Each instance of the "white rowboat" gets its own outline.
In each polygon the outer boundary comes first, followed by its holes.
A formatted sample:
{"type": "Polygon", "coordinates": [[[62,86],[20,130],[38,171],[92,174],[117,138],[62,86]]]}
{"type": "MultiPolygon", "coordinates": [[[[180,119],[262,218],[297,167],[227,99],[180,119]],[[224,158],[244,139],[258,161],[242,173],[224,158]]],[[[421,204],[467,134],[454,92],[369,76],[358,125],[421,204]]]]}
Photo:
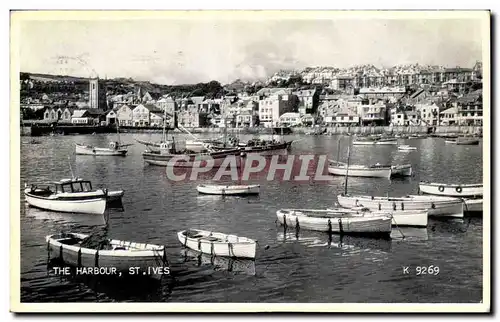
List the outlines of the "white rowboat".
{"type": "Polygon", "coordinates": [[[358,207],[360,208],[354,208],[348,209],[344,208],[340,208],[327,209],[327,211],[332,212],[342,212],[351,211],[358,214],[362,214],[366,216],[372,215],[377,216],[383,215],[384,216],[390,216],[392,219],[392,225],[395,226],[426,227],[428,223],[428,212],[426,211],[398,210],[394,211],[371,211],[366,208],[358,207]]]}
{"type": "Polygon", "coordinates": [[[206,254],[229,257],[242,258],[249,258],[254,259],[256,254],[256,241],[245,237],[240,237],[233,235],[229,235],[222,233],[213,232],[195,229],[191,229],[178,232],[178,239],[183,246],[206,254]]]}
{"type": "Polygon", "coordinates": [[[336,164],[332,163],[328,168],[328,172],[333,175],[343,176],[347,175],[353,177],[371,177],[386,178],[390,178],[392,171],[390,166],[386,167],[374,167],[359,165],[349,165],[349,168],[347,170],[347,164],[337,163],[336,164]]]}
{"type": "Polygon", "coordinates": [[[483,184],[448,184],[428,182],[419,182],[419,188],[422,193],[445,196],[456,197],[464,197],[483,196],[483,184]]]}
{"type": "Polygon", "coordinates": [[[350,212],[340,213],[334,213],[326,211],[304,213],[304,211],[282,209],[276,212],[277,218],[280,224],[292,227],[298,227],[310,230],[333,233],[363,235],[376,235],[382,237],[389,237],[391,232],[391,217],[382,215],[378,216],[353,216],[350,212]]]}
{"type": "Polygon", "coordinates": [[[260,193],[260,185],[209,185],[203,184],[197,186],[197,191],[202,194],[221,195],[252,195],[260,193]]]}
{"type": "Polygon", "coordinates": [[[385,211],[408,210],[427,210],[430,215],[438,215],[463,218],[464,202],[460,199],[447,197],[433,196],[411,195],[399,197],[379,197],[359,195],[338,195],[338,202],[341,207],[351,208],[358,207],[365,207],[372,211],[385,211]]]}
{"type": "Polygon", "coordinates": [[[113,270],[128,274],[130,267],[138,267],[140,272],[150,277],[159,278],[164,275],[169,275],[169,270],[164,246],[131,242],[118,240],[107,240],[99,244],[99,249],[89,248],[85,247],[85,242],[90,236],[85,234],[75,233],[65,233],[61,234],[49,235],[44,238],[48,244],[49,254],[50,258],[57,258],[70,265],[85,268],[98,268],[102,272],[110,272],[113,270]]]}

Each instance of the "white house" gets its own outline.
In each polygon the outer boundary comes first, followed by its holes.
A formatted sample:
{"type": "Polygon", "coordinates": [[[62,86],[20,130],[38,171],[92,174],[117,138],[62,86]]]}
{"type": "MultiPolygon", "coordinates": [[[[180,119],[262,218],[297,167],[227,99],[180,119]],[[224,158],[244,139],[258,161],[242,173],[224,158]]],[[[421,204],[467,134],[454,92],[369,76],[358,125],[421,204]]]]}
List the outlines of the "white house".
{"type": "MultiPolygon", "coordinates": [[[[147,104],[139,104],[133,109],[132,113],[133,121],[133,125],[136,126],[142,127],[143,126],[147,127],[150,126],[154,126],[152,122],[151,117],[152,113],[157,112],[162,113],[162,111],[158,109],[155,105],[147,104]]],[[[154,117],[155,119],[156,124],[157,124],[158,118],[154,117]]]]}
{"type": "Polygon", "coordinates": [[[351,109],[346,107],[337,112],[334,117],[333,116],[330,122],[326,122],[330,125],[330,124],[336,126],[356,126],[360,124],[360,116],[355,112],[351,109]]]}
{"type": "Polygon", "coordinates": [[[279,122],[280,126],[298,126],[302,124],[301,117],[300,113],[292,112],[288,112],[283,114],[279,117],[279,122]]]}
{"type": "Polygon", "coordinates": [[[272,127],[276,126],[279,122],[279,116],[285,113],[289,112],[288,95],[282,96],[284,95],[273,95],[259,101],[259,117],[260,123],[267,127],[272,127]]]}
{"type": "Polygon", "coordinates": [[[132,126],[133,124],[133,106],[126,105],[122,105],[116,112],[116,117],[118,121],[120,126],[132,126]]]}
{"type": "Polygon", "coordinates": [[[457,124],[458,120],[458,111],[457,107],[452,107],[445,110],[440,113],[440,125],[445,125],[443,126],[449,125],[453,125],[457,124]]]}
{"type": "Polygon", "coordinates": [[[434,103],[426,102],[422,102],[424,103],[416,104],[415,106],[420,118],[421,122],[425,125],[431,126],[435,126],[439,125],[439,106],[434,103]]]}
{"type": "Polygon", "coordinates": [[[117,114],[115,109],[111,110],[106,114],[106,125],[115,124],[117,120],[117,114]]]}

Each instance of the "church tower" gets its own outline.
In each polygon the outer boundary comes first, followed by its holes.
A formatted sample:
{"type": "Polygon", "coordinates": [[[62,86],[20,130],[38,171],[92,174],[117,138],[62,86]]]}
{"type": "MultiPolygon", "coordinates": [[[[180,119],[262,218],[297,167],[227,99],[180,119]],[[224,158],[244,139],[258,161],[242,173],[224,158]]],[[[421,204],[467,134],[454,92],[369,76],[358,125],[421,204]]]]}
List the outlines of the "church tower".
{"type": "Polygon", "coordinates": [[[89,79],[89,108],[94,109],[101,109],[106,110],[107,108],[106,92],[102,82],[100,82],[98,77],[89,79]]]}

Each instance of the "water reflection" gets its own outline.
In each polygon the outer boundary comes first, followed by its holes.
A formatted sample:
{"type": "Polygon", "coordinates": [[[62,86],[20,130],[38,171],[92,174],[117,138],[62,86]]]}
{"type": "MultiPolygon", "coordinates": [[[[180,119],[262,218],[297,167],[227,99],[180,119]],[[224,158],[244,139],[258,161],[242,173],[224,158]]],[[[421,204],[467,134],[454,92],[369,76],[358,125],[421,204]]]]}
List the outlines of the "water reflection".
{"type": "Polygon", "coordinates": [[[210,265],[215,271],[225,271],[229,272],[233,274],[256,275],[255,260],[230,258],[218,256],[212,256],[208,254],[200,253],[192,250],[184,249],[181,253],[184,259],[184,263],[188,263],[193,264],[196,266],[210,265]]]}

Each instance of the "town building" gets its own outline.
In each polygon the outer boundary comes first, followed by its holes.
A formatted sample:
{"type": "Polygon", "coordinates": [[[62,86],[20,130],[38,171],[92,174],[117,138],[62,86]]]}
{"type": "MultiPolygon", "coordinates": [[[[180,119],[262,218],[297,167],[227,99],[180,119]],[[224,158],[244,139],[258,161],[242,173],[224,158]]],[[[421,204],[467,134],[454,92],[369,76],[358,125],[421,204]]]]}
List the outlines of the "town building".
{"type": "Polygon", "coordinates": [[[272,127],[276,126],[279,122],[279,116],[287,112],[293,112],[292,107],[289,101],[291,95],[283,95],[279,94],[270,96],[259,101],[259,119],[260,123],[265,127],[272,127]]]}
{"type": "Polygon", "coordinates": [[[133,105],[128,105],[124,104],[117,109],[116,113],[116,117],[118,122],[120,126],[132,126],[134,125],[133,120],[134,120],[133,115],[133,109],[136,107],[133,105]]]}
{"type": "Polygon", "coordinates": [[[440,112],[440,125],[445,126],[453,125],[457,125],[458,121],[458,108],[456,107],[452,107],[447,109],[440,112]]]}
{"type": "Polygon", "coordinates": [[[90,78],[89,83],[89,97],[88,104],[89,108],[93,109],[97,109],[106,110],[107,108],[107,104],[106,91],[103,83],[102,83],[97,76],[96,78],[90,78]]]}

